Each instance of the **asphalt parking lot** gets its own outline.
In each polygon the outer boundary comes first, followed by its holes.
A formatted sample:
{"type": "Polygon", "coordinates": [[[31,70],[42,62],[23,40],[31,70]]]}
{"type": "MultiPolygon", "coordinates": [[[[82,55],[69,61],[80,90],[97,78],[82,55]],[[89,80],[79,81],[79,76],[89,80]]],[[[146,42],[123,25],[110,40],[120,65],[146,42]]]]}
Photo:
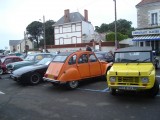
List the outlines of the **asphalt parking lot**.
{"type": "MultiPolygon", "coordinates": [[[[143,120],[141,119],[150,120],[156,120],[160,119],[160,113],[159,115],[160,107],[160,93],[153,99],[145,97],[143,94],[139,93],[129,92],[131,93],[120,93],[116,96],[109,95],[109,90],[105,82],[106,81],[96,80],[96,79],[86,82],[82,83],[77,89],[73,90],[69,90],[63,87],[55,87],[48,83],[43,83],[36,86],[26,86],[20,85],[10,79],[8,74],[4,74],[6,75],[2,75],[2,79],[0,79],[0,120],[69,120],[73,119],[80,120],[127,120],[131,119],[136,120],[143,120]]],[[[160,83],[160,70],[157,70],[157,78],[160,83]]]]}

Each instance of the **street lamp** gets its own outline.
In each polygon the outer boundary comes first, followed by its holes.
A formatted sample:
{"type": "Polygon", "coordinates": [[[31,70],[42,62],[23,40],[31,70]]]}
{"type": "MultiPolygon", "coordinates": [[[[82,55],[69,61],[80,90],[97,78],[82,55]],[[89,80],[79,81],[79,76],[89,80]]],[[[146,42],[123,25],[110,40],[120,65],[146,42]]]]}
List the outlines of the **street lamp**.
{"type": "Polygon", "coordinates": [[[118,47],[117,34],[117,17],[116,4],[116,0],[113,0],[115,4],[114,3],[115,11],[115,49],[119,48],[118,47]]]}

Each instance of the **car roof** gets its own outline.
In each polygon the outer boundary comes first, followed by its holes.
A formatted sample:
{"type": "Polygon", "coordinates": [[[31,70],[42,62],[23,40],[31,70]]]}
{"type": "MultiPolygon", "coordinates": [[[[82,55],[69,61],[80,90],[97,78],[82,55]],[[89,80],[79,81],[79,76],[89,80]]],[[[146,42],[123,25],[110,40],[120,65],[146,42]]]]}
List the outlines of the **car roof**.
{"type": "Polygon", "coordinates": [[[67,55],[68,56],[74,53],[80,54],[83,53],[94,53],[90,51],[80,50],[79,51],[71,52],[59,52],[61,53],[57,54],[58,57],[58,55],[62,55],[66,56],[67,55]]]}
{"type": "Polygon", "coordinates": [[[18,58],[22,59],[18,56],[6,56],[4,57],[3,58],[3,59],[10,58],[18,58]]]}
{"type": "Polygon", "coordinates": [[[121,48],[116,50],[115,52],[132,52],[145,51],[152,51],[152,48],[150,47],[127,47],[125,48],[121,48]]]}

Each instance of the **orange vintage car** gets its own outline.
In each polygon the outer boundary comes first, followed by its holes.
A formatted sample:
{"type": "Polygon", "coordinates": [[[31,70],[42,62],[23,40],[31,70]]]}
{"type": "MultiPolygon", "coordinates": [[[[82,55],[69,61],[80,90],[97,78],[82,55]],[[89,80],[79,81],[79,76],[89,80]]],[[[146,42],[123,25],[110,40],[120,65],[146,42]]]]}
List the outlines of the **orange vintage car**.
{"type": "Polygon", "coordinates": [[[87,78],[98,77],[98,76],[102,77],[105,76],[107,69],[108,67],[109,69],[110,64],[104,61],[99,61],[97,57],[95,56],[94,52],[86,51],[78,51],[74,52],[63,52],[57,55],[50,64],[43,78],[45,80],[43,81],[48,81],[52,83],[53,85],[62,84],[66,84],[69,88],[73,89],[77,87],[79,85],[79,81],[81,80],[85,80],[87,78]]]}

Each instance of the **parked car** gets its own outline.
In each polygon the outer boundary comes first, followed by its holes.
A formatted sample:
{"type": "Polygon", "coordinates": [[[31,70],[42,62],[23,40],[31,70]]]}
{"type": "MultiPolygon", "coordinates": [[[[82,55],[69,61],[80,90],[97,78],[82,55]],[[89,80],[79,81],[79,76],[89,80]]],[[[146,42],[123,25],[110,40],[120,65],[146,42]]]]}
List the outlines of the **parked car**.
{"type": "Polygon", "coordinates": [[[9,73],[10,72],[11,74],[12,71],[22,67],[32,65],[37,63],[44,58],[52,58],[53,56],[53,54],[49,53],[34,53],[36,54],[31,54],[27,55],[27,56],[24,60],[24,61],[12,63],[7,65],[7,69],[9,73]]]}
{"type": "Polygon", "coordinates": [[[68,87],[72,89],[76,88],[79,84],[80,79],[81,80],[85,80],[88,78],[97,77],[101,76],[99,77],[105,76],[107,69],[107,68],[109,64],[107,62],[103,61],[99,61],[97,57],[95,56],[94,52],[86,51],[78,51],[74,52],[67,52],[59,53],[53,60],[50,64],[43,78],[45,81],[49,81],[50,82],[54,85],[63,84],[67,85],[68,87]]]}
{"type": "Polygon", "coordinates": [[[6,56],[4,55],[0,55],[0,59],[6,56]]]}
{"type": "Polygon", "coordinates": [[[102,60],[108,62],[113,62],[114,57],[111,52],[103,51],[97,51],[99,52],[95,52],[96,57],[100,60],[102,60]]]}
{"type": "Polygon", "coordinates": [[[17,56],[7,56],[0,59],[0,66],[1,66],[0,70],[0,74],[6,73],[7,71],[7,67],[6,66],[11,63],[23,61],[24,60],[17,56]]]}
{"type": "Polygon", "coordinates": [[[156,74],[154,64],[152,50],[150,47],[130,47],[126,48],[118,49],[114,54],[115,57],[113,65],[109,71],[107,73],[107,80],[108,86],[111,90],[111,94],[114,95],[118,92],[117,91],[123,90],[124,91],[147,91],[145,92],[149,95],[147,96],[153,97],[157,95],[159,91],[159,84],[156,78],[156,74]]]}
{"type": "Polygon", "coordinates": [[[43,77],[47,69],[49,64],[52,60],[54,57],[54,56],[51,58],[44,58],[40,61],[37,63],[33,65],[23,67],[13,71],[10,75],[10,76],[13,80],[23,84],[29,83],[33,85],[35,85],[41,82],[42,81],[43,81],[42,77],[43,77]]]}

